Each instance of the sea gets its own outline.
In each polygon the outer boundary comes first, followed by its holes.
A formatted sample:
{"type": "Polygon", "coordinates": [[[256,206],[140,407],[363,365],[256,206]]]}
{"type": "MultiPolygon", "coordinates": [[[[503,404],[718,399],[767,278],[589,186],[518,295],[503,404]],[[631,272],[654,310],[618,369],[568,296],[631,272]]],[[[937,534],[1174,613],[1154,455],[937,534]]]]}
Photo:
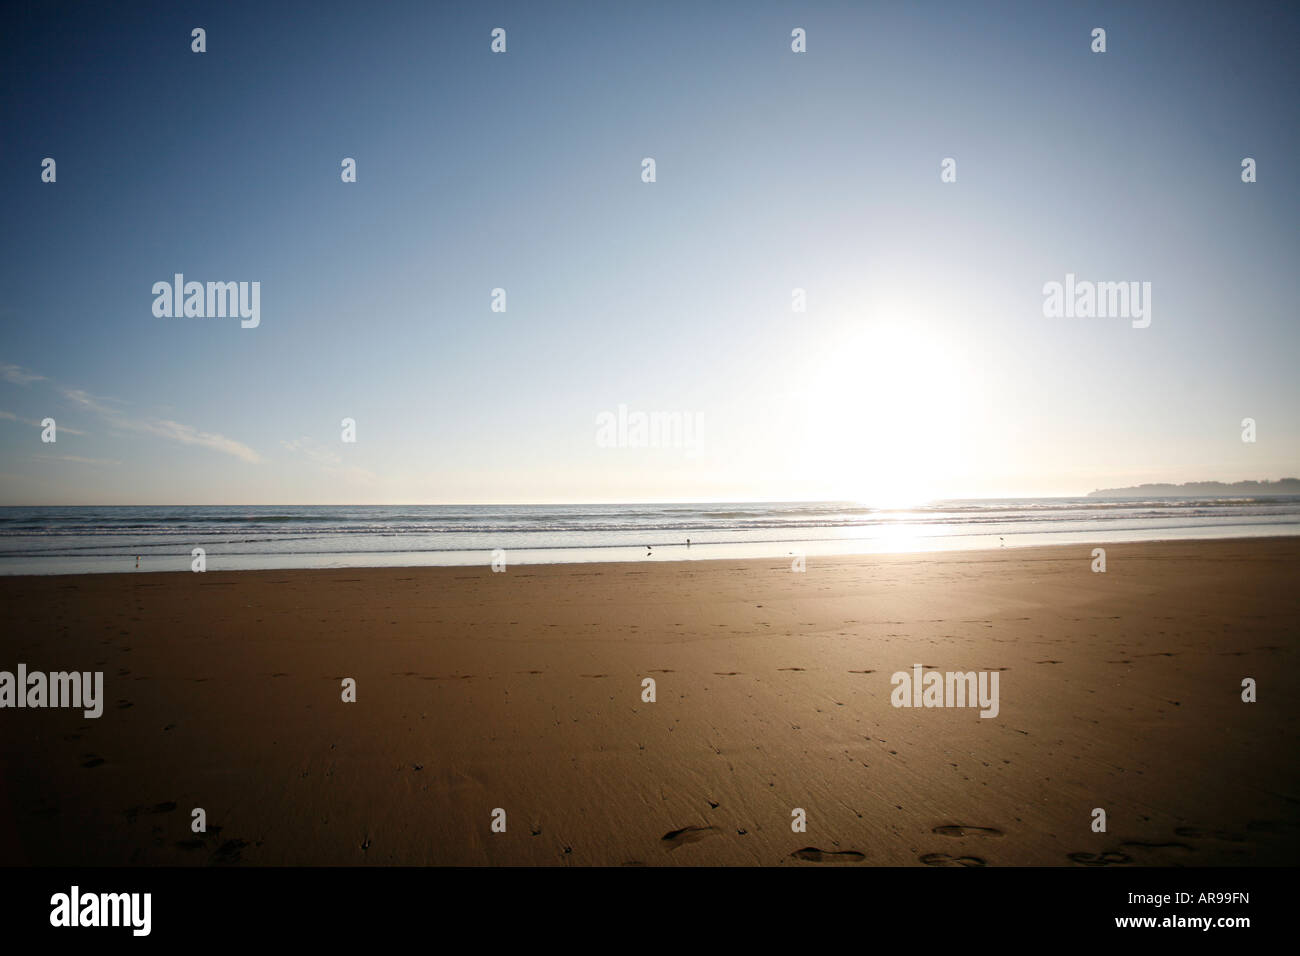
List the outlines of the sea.
{"type": "Polygon", "coordinates": [[[704,503],[535,505],[0,507],[0,575],[143,571],[190,571],[198,548],[208,570],[499,564],[503,568],[526,564],[763,558],[1004,548],[1044,545],[1291,535],[1300,534],[1300,496],[1251,497],[1061,498],[947,500],[906,508],[876,508],[854,502],[704,503]]]}

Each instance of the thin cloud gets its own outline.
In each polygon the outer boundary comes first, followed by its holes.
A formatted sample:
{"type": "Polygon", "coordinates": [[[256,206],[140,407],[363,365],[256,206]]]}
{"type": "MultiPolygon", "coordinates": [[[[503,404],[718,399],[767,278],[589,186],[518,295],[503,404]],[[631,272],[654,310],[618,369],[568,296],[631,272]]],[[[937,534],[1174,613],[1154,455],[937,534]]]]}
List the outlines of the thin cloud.
{"type": "Polygon", "coordinates": [[[305,437],[289,441],[281,441],[282,446],[290,451],[304,456],[314,463],[323,467],[340,465],[343,461],[337,454],[329,450],[313,439],[305,437]]]}
{"type": "Polygon", "coordinates": [[[102,405],[99,400],[83,390],[62,386],[58,388],[66,398],[87,410],[106,417],[120,415],[119,410],[102,405]]]}
{"type": "MultiPolygon", "coordinates": [[[[107,403],[116,401],[110,398],[94,396],[84,390],[63,385],[56,385],[57,390],[69,401],[84,410],[100,417],[109,425],[122,430],[151,435],[182,444],[205,448],[227,454],[250,463],[258,463],[262,460],[260,455],[250,447],[234,439],[171,420],[134,417],[107,403]]],[[[0,364],[0,376],[19,384],[26,384],[32,381],[46,381],[44,377],[10,364],[0,364]]],[[[59,425],[60,430],[80,435],[85,433],[59,425]]],[[[19,421],[25,421],[10,413],[0,413],[4,417],[19,421]]]]}
{"type": "Polygon", "coordinates": [[[32,457],[37,460],[46,461],[60,461],[93,465],[120,465],[123,463],[117,460],[90,458],[78,456],[53,456],[37,455],[32,457]]]}
{"type": "MultiPolygon", "coordinates": [[[[38,428],[44,428],[44,425],[39,421],[22,417],[7,411],[0,411],[0,418],[17,422],[38,428]]],[[[70,426],[60,425],[56,421],[57,431],[65,433],[84,437],[87,433],[74,428],[70,426]]]]}
{"type": "Polygon", "coordinates": [[[44,381],[45,377],[24,369],[17,365],[10,363],[0,363],[0,377],[13,384],[26,385],[34,381],[44,381]]]}
{"type": "Polygon", "coordinates": [[[379,481],[379,477],[367,469],[356,466],[344,466],[342,458],[326,446],[308,436],[289,441],[281,441],[281,445],[288,450],[303,457],[320,468],[323,473],[349,483],[365,485],[376,485],[379,481]]]}
{"type": "Polygon", "coordinates": [[[105,405],[102,401],[113,401],[93,396],[83,390],[64,387],[60,389],[67,399],[76,403],[86,410],[99,415],[112,426],[125,430],[149,434],[183,444],[206,448],[234,456],[250,463],[258,463],[262,459],[252,448],[238,441],[216,433],[206,432],[192,426],[166,419],[144,419],[130,417],[118,409],[105,405]]]}
{"type": "Polygon", "coordinates": [[[254,450],[240,442],[215,433],[203,432],[191,426],[168,420],[136,421],[123,419],[113,423],[121,427],[144,432],[185,444],[207,448],[225,453],[251,463],[257,463],[262,460],[254,450]]]}

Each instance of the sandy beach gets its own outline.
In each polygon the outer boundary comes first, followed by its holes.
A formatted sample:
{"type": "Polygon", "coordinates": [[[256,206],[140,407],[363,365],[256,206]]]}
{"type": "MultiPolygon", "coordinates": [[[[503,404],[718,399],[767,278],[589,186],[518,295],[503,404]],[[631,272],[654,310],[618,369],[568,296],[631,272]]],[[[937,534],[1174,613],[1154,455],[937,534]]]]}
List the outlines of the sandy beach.
{"type": "Polygon", "coordinates": [[[77,709],[0,710],[0,862],[41,864],[860,865],[1292,865],[1300,848],[1298,649],[1300,538],[1107,545],[1107,573],[1092,572],[1091,546],[809,560],[804,574],[777,560],[490,567],[119,574],[0,578],[0,669],[104,671],[104,714],[89,720],[77,709]],[[998,673],[999,713],[987,719],[972,707],[892,707],[891,675],[914,668],[998,673]],[[1258,681],[1258,703],[1241,701],[1245,677],[1258,681]],[[206,811],[207,833],[191,832],[192,809],[206,811]],[[356,703],[341,700],[344,677],[356,680],[356,703]],[[1107,832],[1093,832],[1093,809],[1105,809],[1107,832]],[[806,832],[792,832],[793,810],[806,812],[806,832]],[[495,809],[505,810],[505,832],[492,832],[495,809]],[[655,702],[643,701],[644,679],[655,681],[655,702]]]}

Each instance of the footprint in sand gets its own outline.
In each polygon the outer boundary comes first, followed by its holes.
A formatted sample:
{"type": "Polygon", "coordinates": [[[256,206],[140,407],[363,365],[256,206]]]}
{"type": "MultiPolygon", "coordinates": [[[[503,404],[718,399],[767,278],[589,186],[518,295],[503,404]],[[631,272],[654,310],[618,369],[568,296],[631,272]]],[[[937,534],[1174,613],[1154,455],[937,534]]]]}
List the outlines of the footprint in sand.
{"type": "Polygon", "coordinates": [[[1120,846],[1140,850],[1152,850],[1177,849],[1194,852],[1194,848],[1184,843],[1178,842],[1159,843],[1139,841],[1123,841],[1120,846]]]}
{"type": "Polygon", "coordinates": [[[987,865],[987,861],[981,858],[972,856],[953,857],[943,853],[929,853],[918,857],[921,863],[931,866],[953,866],[982,867],[987,865]]]}
{"type": "Polygon", "coordinates": [[[1245,842],[1246,838],[1241,835],[1222,830],[1208,831],[1193,827],[1177,827],[1174,831],[1175,835],[1196,839],[1211,839],[1230,842],[1245,842]]]}
{"type": "Polygon", "coordinates": [[[661,838],[661,842],[667,850],[671,850],[683,844],[698,841],[714,833],[720,832],[716,826],[690,826],[668,832],[661,838]]]}
{"type": "Polygon", "coordinates": [[[828,851],[813,847],[806,847],[795,851],[790,855],[794,858],[810,862],[847,863],[860,862],[865,860],[865,854],[857,851],[848,850],[844,851],[828,851]]]}
{"type": "Polygon", "coordinates": [[[1067,854],[1068,858],[1076,863],[1088,866],[1101,866],[1130,863],[1132,859],[1125,854],[1117,851],[1107,851],[1100,854],[1095,854],[1083,852],[1076,852],[1067,854]]]}
{"type": "Polygon", "coordinates": [[[229,865],[241,862],[242,850],[248,846],[249,842],[239,839],[232,839],[226,841],[214,851],[209,860],[210,865],[229,865]]]}
{"type": "Polygon", "coordinates": [[[1281,834],[1286,832],[1290,828],[1294,827],[1296,824],[1263,820],[1253,820],[1248,823],[1247,828],[1250,831],[1274,834],[1281,834]]]}
{"type": "Polygon", "coordinates": [[[968,836],[991,837],[1003,837],[1003,832],[995,828],[965,825],[942,825],[932,829],[931,833],[951,837],[964,837],[968,836]]]}
{"type": "Polygon", "coordinates": [[[138,815],[143,814],[161,814],[173,812],[177,809],[178,804],[174,801],[166,801],[156,804],[151,807],[144,807],[140,806],[129,808],[124,812],[129,822],[134,823],[138,815]]]}

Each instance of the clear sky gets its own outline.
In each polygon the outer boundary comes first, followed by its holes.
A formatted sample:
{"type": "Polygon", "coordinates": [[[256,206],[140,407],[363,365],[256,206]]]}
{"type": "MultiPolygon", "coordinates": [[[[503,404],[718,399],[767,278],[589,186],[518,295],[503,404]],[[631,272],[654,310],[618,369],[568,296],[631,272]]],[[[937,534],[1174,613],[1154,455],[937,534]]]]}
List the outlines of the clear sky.
{"type": "Polygon", "coordinates": [[[1297,175],[1300,8],[1293,4],[1125,3],[286,3],[30,4],[4,15],[0,150],[4,221],[0,268],[0,503],[415,503],[854,498],[887,504],[917,497],[1075,494],[1139,482],[1283,477],[1300,473],[1300,179],[1297,175]],[[235,318],[156,318],[152,285],[181,272],[187,280],[261,282],[260,326],[244,330],[235,318]],[[1043,286],[1070,273],[1084,280],[1151,282],[1151,321],[1043,316],[1043,286]],[[601,447],[597,416],[626,408],[699,416],[699,441],[685,448],[601,447]],[[1107,29],[1107,53],[1090,52],[1092,28],[1107,29]],[[492,28],[506,28],[507,53],[490,52],[492,28]],[[207,53],[191,53],[191,28],[206,29],[207,53]],[[58,442],[42,443],[39,421],[54,417],[58,442]],[[356,158],[357,183],[340,181],[342,158],[356,158]],[[1258,182],[1241,182],[1242,158],[1257,160],[1258,182]],[[957,182],[939,181],[943,158],[956,159],[957,182]],[[793,28],[807,30],[807,53],[791,52],[793,28]],[[341,419],[356,419],[356,443],[341,441],[341,419]],[[56,159],[57,182],[41,182],[43,158],[56,159]],[[492,289],[506,289],[507,312],[491,311],[492,289]],[[656,183],[642,182],[642,158],[656,160],[656,183]],[[806,289],[807,312],[792,311],[792,289],[806,289]],[[1244,417],[1256,419],[1257,441],[1241,441],[1244,417]]]}

